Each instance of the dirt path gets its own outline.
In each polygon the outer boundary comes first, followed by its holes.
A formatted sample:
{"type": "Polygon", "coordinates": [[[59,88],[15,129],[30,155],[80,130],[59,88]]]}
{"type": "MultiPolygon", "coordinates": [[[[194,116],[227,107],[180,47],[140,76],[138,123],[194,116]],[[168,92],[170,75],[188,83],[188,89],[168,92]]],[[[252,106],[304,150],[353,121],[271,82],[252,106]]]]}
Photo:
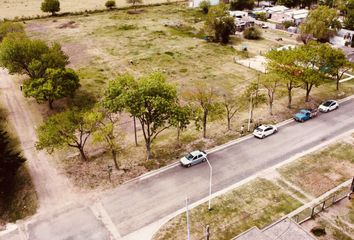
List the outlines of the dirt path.
{"type": "Polygon", "coordinates": [[[33,121],[35,114],[40,114],[37,112],[32,110],[26,100],[23,96],[20,90],[6,70],[0,68],[0,99],[4,108],[6,108],[8,112],[8,120],[16,132],[22,147],[23,153],[27,160],[27,164],[35,186],[39,200],[39,211],[45,211],[60,207],[75,199],[76,196],[70,183],[63,175],[59,173],[53,165],[53,161],[49,161],[52,157],[42,151],[37,151],[35,148],[36,136],[35,130],[36,126],[35,121],[33,121]]]}

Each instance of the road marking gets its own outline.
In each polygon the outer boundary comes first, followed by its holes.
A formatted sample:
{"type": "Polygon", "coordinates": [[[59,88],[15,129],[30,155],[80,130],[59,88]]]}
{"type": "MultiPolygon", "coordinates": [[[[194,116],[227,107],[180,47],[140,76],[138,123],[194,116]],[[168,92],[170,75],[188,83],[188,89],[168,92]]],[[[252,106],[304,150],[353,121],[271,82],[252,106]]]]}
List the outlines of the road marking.
{"type": "MultiPolygon", "coordinates": [[[[212,194],[211,197],[214,198],[222,195],[243,185],[269,172],[273,171],[302,157],[316,151],[333,143],[340,139],[350,135],[354,132],[354,128],[350,130],[333,138],[322,143],[308,150],[298,153],[284,161],[277,164],[271,167],[261,171],[221,190],[212,194]]],[[[128,235],[123,238],[125,240],[132,240],[151,239],[154,234],[165,224],[170,220],[175,217],[185,212],[185,208],[182,208],[173,213],[142,228],[128,235]]],[[[205,197],[189,205],[190,210],[208,201],[210,197],[205,197]]],[[[340,185],[344,186],[347,182],[340,185]]],[[[312,201],[311,202],[315,201],[316,199],[312,201]]]]}
{"type": "Polygon", "coordinates": [[[103,206],[101,202],[97,202],[91,206],[90,207],[90,208],[97,219],[103,223],[103,224],[110,233],[111,235],[112,240],[117,240],[121,239],[121,236],[118,230],[108,214],[103,206]]]}

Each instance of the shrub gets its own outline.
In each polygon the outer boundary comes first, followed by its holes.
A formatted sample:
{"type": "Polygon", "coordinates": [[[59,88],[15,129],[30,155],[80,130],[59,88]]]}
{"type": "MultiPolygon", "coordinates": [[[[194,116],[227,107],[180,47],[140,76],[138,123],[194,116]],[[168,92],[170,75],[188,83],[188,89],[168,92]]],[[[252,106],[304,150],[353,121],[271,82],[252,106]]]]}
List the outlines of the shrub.
{"type": "Polygon", "coordinates": [[[322,227],[315,227],[311,229],[311,231],[314,235],[318,237],[326,235],[326,232],[324,228],[322,227]]]}
{"type": "Polygon", "coordinates": [[[107,2],[106,0],[105,7],[109,9],[114,9],[112,8],[116,7],[116,2],[113,0],[108,0],[107,2]]]}
{"type": "Polygon", "coordinates": [[[209,9],[211,5],[209,1],[207,0],[202,0],[204,1],[200,2],[199,7],[205,15],[206,14],[209,12],[209,9]]]}
{"type": "Polygon", "coordinates": [[[262,21],[267,21],[268,18],[266,13],[264,12],[260,12],[262,13],[256,13],[256,19],[262,21]]]}
{"type": "Polygon", "coordinates": [[[262,33],[260,29],[260,28],[253,26],[252,27],[246,28],[243,33],[244,38],[249,39],[251,39],[256,40],[261,38],[262,37],[262,33]]]}
{"type": "Polygon", "coordinates": [[[285,21],[282,23],[283,25],[286,29],[292,26],[295,26],[295,23],[292,21],[285,21]]]}
{"type": "Polygon", "coordinates": [[[44,12],[49,12],[53,14],[51,15],[55,15],[55,13],[60,11],[60,4],[59,0],[44,0],[41,5],[41,10],[44,12]]]}
{"type": "Polygon", "coordinates": [[[16,32],[17,33],[25,33],[23,25],[19,23],[13,22],[0,22],[0,43],[2,40],[7,34],[16,32]]]}

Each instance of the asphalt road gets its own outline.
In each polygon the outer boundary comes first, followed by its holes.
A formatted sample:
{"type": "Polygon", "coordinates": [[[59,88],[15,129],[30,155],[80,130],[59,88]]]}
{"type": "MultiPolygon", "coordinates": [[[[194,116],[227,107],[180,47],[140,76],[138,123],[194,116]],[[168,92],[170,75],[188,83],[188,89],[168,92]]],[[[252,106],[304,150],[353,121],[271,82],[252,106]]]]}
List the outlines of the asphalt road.
{"type": "MultiPolygon", "coordinates": [[[[260,171],[273,166],[286,160],[296,154],[309,149],[329,139],[333,138],[354,128],[354,99],[342,104],[338,110],[325,114],[321,114],[315,119],[302,123],[291,123],[279,128],[279,133],[262,140],[253,138],[241,142],[209,155],[209,159],[213,167],[213,192],[219,191],[260,171]]],[[[191,203],[208,196],[209,166],[205,163],[187,169],[179,166],[170,169],[162,173],[143,180],[131,182],[115,189],[101,197],[100,201],[119,233],[123,237],[182,208],[186,197],[191,198],[191,203]]],[[[88,206],[74,206],[50,216],[42,216],[25,225],[27,239],[36,240],[67,240],[72,239],[81,240],[98,239],[96,240],[110,239],[108,231],[99,218],[95,217],[88,206]]]]}

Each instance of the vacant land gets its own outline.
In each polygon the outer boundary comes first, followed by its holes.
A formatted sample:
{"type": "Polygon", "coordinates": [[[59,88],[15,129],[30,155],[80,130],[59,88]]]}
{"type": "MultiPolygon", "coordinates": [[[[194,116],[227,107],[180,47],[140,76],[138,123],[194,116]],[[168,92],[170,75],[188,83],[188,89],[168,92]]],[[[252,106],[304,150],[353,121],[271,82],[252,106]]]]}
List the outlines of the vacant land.
{"type": "MultiPolygon", "coordinates": [[[[39,15],[45,15],[40,9],[41,4],[42,0],[0,0],[0,19],[6,18],[8,19],[12,19],[16,17],[31,17],[39,15]]],[[[81,11],[88,10],[104,9],[106,0],[74,0],[76,1],[68,0],[61,0],[61,12],[77,12],[81,11]]],[[[153,4],[167,2],[166,0],[144,0],[142,4],[153,4]]],[[[116,0],[117,7],[123,7],[127,6],[126,0],[116,0]]]]}
{"type": "MultiPolygon", "coordinates": [[[[235,59],[252,57],[284,44],[296,44],[296,35],[265,29],[263,39],[256,41],[246,40],[239,36],[232,36],[230,45],[225,45],[206,42],[203,38],[202,30],[205,16],[198,10],[186,8],[184,3],[145,8],[140,14],[130,14],[126,10],[76,16],[52,18],[26,22],[26,30],[31,37],[43,39],[48,42],[56,41],[62,44],[64,50],[70,57],[70,66],[76,70],[80,76],[82,86],[74,102],[78,102],[92,98],[98,101],[102,96],[107,83],[119,74],[128,73],[139,76],[155,71],[162,71],[169,81],[175,83],[183,100],[183,96],[190,91],[194,83],[199,81],[218,89],[230,89],[240,93],[250,81],[257,79],[259,73],[253,70],[235,63],[235,59]],[[247,53],[240,51],[245,44],[248,49],[247,53]],[[277,36],[282,37],[283,41],[276,41],[277,36]]],[[[206,149],[226,142],[240,136],[239,131],[241,125],[247,123],[247,109],[237,113],[232,122],[232,131],[227,130],[225,116],[221,116],[208,124],[208,139],[200,139],[201,135],[192,122],[186,131],[182,132],[180,142],[176,141],[177,129],[170,129],[164,132],[157,138],[153,148],[154,161],[144,162],[144,145],[141,132],[138,125],[138,134],[139,146],[135,148],[132,119],[126,115],[122,114],[119,130],[125,138],[120,143],[122,150],[118,158],[127,171],[114,171],[112,177],[113,184],[117,184],[151,169],[163,166],[176,160],[181,154],[196,148],[206,149]]],[[[275,123],[288,118],[300,107],[313,107],[326,98],[343,97],[354,92],[354,82],[349,81],[341,86],[341,92],[335,92],[335,83],[330,83],[313,90],[311,102],[303,104],[304,91],[298,88],[294,92],[294,109],[286,109],[286,93],[282,90],[278,92],[274,106],[275,115],[269,116],[266,104],[256,108],[254,115],[257,122],[275,123]]],[[[109,154],[101,156],[103,146],[94,148],[90,146],[88,151],[92,158],[100,157],[100,161],[81,162],[71,153],[62,155],[64,169],[74,180],[77,185],[92,188],[108,184],[107,166],[111,163],[109,154]]],[[[43,115],[50,114],[45,106],[41,106],[43,115]]],[[[55,103],[58,109],[63,106],[63,102],[55,103]]],[[[33,106],[38,105],[33,101],[33,106]]]]}
{"type": "Polygon", "coordinates": [[[298,186],[306,192],[310,193],[314,196],[318,196],[333,188],[352,177],[353,177],[354,167],[354,140],[351,136],[342,141],[342,142],[332,145],[317,153],[306,156],[295,162],[279,169],[279,171],[284,178],[298,186]]]}
{"type": "MultiPolygon", "coordinates": [[[[212,211],[208,212],[207,204],[200,205],[190,211],[191,239],[203,239],[206,224],[210,226],[210,232],[214,239],[230,239],[235,236],[251,227],[255,226],[262,228],[284,215],[299,207],[301,203],[289,196],[280,188],[270,181],[263,179],[257,179],[233,191],[213,200],[212,211]]],[[[154,239],[184,239],[187,231],[186,226],[186,217],[185,213],[169,221],[155,236],[154,239]]]]}

